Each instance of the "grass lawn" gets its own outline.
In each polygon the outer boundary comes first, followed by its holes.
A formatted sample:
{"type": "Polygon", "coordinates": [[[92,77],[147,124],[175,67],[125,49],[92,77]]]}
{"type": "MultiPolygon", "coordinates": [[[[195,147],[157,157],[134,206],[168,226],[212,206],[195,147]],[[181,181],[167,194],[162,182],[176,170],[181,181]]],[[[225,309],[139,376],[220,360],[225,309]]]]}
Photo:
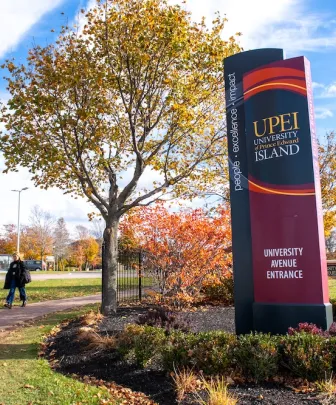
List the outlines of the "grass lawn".
{"type": "MultiPolygon", "coordinates": [[[[95,294],[101,292],[101,279],[97,278],[98,279],[57,279],[34,281],[26,286],[29,303],[44,301],[49,300],[66,298],[82,296],[95,294]]],[[[5,300],[9,290],[0,290],[0,300],[5,300]]],[[[16,294],[16,300],[20,299],[19,298],[17,289],[16,294]]]]}
{"type": "MultiPolygon", "coordinates": [[[[101,278],[94,279],[55,279],[38,281],[34,281],[26,286],[29,303],[38,302],[49,300],[76,297],[101,293],[101,278]]],[[[127,285],[124,278],[119,280],[121,288],[127,288],[131,282],[137,285],[137,278],[127,280],[127,285]]],[[[0,302],[5,300],[9,290],[0,289],[0,302]]],[[[143,286],[150,285],[152,281],[148,278],[143,278],[142,283],[143,286]]],[[[16,292],[16,302],[19,298],[18,289],[16,292]]]]}
{"type": "Polygon", "coordinates": [[[336,301],[336,279],[333,279],[329,278],[329,293],[330,299],[336,301]]]}
{"type": "Polygon", "coordinates": [[[56,325],[65,319],[71,318],[84,313],[91,309],[96,309],[98,306],[87,306],[80,309],[50,315],[33,325],[17,329],[17,330],[1,334],[0,355],[0,405],[43,405],[52,405],[101,404],[101,399],[109,399],[111,405],[120,403],[112,399],[106,389],[90,386],[52,371],[47,361],[37,357],[39,345],[45,335],[56,325]]]}

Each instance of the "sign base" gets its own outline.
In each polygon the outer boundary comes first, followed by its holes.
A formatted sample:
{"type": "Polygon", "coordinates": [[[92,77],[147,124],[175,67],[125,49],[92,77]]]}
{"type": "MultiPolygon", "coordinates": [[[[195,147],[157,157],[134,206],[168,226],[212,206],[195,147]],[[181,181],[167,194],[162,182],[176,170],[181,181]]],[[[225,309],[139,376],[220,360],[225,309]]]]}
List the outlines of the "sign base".
{"type": "Polygon", "coordinates": [[[297,327],[299,323],[303,323],[306,322],[315,324],[323,330],[328,330],[333,320],[332,306],[330,303],[322,304],[279,304],[253,303],[254,329],[256,332],[260,332],[276,334],[286,334],[289,327],[297,327]]]}

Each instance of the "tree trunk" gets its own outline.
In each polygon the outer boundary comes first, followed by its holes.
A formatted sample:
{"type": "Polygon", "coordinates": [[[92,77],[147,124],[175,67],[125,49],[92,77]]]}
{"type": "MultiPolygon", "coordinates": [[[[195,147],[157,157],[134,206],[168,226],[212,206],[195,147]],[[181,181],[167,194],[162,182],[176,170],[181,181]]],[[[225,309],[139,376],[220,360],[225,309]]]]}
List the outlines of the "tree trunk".
{"type": "Polygon", "coordinates": [[[104,231],[104,247],[102,269],[102,311],[103,315],[115,314],[117,309],[117,280],[118,258],[118,228],[119,220],[115,219],[106,225],[106,229],[104,231]]]}

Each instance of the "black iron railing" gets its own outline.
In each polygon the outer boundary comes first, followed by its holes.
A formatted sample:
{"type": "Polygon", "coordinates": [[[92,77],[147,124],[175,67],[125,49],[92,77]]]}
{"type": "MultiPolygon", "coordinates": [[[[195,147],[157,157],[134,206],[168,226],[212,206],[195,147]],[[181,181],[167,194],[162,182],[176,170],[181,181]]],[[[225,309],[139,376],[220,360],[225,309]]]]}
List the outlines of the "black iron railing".
{"type": "MultiPolygon", "coordinates": [[[[117,303],[128,302],[140,302],[145,295],[150,292],[154,292],[157,290],[155,278],[143,265],[145,254],[143,251],[119,251],[118,256],[117,281],[117,303]]],[[[103,266],[104,264],[104,245],[103,243],[102,250],[103,266]]]]}

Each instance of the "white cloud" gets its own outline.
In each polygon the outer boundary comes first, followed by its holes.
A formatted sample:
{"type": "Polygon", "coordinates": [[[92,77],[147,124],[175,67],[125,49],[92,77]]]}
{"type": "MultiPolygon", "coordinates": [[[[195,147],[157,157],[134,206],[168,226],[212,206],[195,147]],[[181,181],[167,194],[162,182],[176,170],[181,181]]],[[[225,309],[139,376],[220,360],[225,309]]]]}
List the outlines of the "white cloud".
{"type": "Polygon", "coordinates": [[[307,14],[300,8],[291,7],[288,19],[286,15],[289,9],[285,10],[282,22],[276,22],[273,24],[267,24],[262,27],[255,33],[253,33],[247,41],[248,45],[252,48],[277,46],[283,48],[290,55],[310,51],[324,51],[336,48],[336,37],[332,31],[326,35],[323,31],[324,27],[324,16],[307,14]]]}
{"type": "Polygon", "coordinates": [[[64,195],[60,190],[54,188],[47,190],[43,190],[36,188],[30,180],[30,175],[27,169],[22,169],[17,173],[2,174],[4,167],[3,158],[0,157],[0,187],[1,191],[0,206],[0,226],[9,223],[17,224],[18,200],[18,194],[10,191],[13,189],[21,189],[28,186],[28,190],[21,192],[21,222],[26,225],[29,219],[30,213],[32,209],[35,205],[39,205],[43,210],[48,211],[56,218],[64,217],[69,226],[69,230],[73,230],[76,225],[81,225],[90,226],[87,215],[90,212],[94,211],[94,207],[85,200],[81,198],[75,199],[68,195],[64,195]]]}
{"type": "Polygon", "coordinates": [[[315,110],[315,118],[318,119],[324,119],[328,118],[333,117],[333,113],[329,108],[323,107],[316,107],[315,110]]]}
{"type": "MultiPolygon", "coordinates": [[[[27,224],[29,220],[30,212],[35,205],[39,205],[43,210],[48,211],[56,218],[63,217],[73,233],[77,225],[91,226],[88,220],[88,213],[98,211],[93,205],[83,198],[75,198],[68,195],[64,195],[61,190],[54,188],[43,190],[36,188],[30,179],[31,175],[27,169],[20,168],[18,172],[11,172],[7,174],[2,173],[5,167],[3,158],[0,154],[0,188],[2,195],[0,199],[0,226],[10,223],[17,224],[17,205],[18,197],[17,193],[11,192],[12,189],[21,189],[28,186],[28,190],[21,192],[21,222],[27,224]]],[[[162,176],[153,170],[146,169],[144,174],[141,178],[138,187],[138,191],[142,188],[152,188],[153,182],[162,180],[162,176]]],[[[131,178],[134,170],[130,169],[123,173],[123,178],[120,183],[121,187],[125,186],[131,178]]]]}
{"type": "Polygon", "coordinates": [[[313,88],[315,91],[316,98],[320,99],[327,98],[336,98],[336,81],[334,81],[326,85],[326,84],[321,83],[313,82],[313,88]]]}
{"type": "Polygon", "coordinates": [[[313,89],[324,88],[325,86],[321,83],[316,82],[312,82],[312,87],[313,89]]]}
{"type": "MultiPolygon", "coordinates": [[[[266,47],[274,47],[283,48],[289,57],[308,51],[324,51],[336,48],[336,15],[329,15],[314,12],[308,8],[307,0],[280,0],[276,1],[262,0],[188,0],[185,5],[182,0],[168,0],[172,4],[180,4],[192,12],[192,18],[199,22],[204,15],[209,25],[213,19],[216,11],[220,11],[221,17],[226,16],[227,20],[223,35],[226,38],[238,32],[243,34],[239,41],[245,50],[266,47]]],[[[88,9],[95,5],[95,0],[88,0],[88,9]]]]}
{"type": "Polygon", "coordinates": [[[318,97],[321,98],[335,98],[336,96],[336,82],[333,82],[326,86],[323,86],[323,90],[322,93],[320,93],[318,97]]]}
{"type": "Polygon", "coordinates": [[[15,48],[25,34],[44,14],[60,5],[65,0],[1,0],[0,3],[0,57],[4,56],[6,52],[15,48]]]}
{"type": "Polygon", "coordinates": [[[97,1],[95,0],[88,0],[86,7],[83,7],[81,1],[78,5],[78,8],[72,25],[76,25],[78,28],[79,32],[81,32],[84,28],[84,26],[86,22],[85,13],[82,13],[81,10],[83,9],[87,11],[92,9],[97,5],[97,1]]]}
{"type": "MultiPolygon", "coordinates": [[[[263,0],[206,0],[191,0],[187,3],[187,7],[192,13],[194,19],[199,20],[204,15],[210,22],[213,18],[215,11],[220,11],[221,15],[225,14],[228,19],[224,33],[225,38],[239,31],[243,33],[240,42],[245,49],[249,49],[265,47],[277,47],[282,48],[290,55],[306,51],[318,51],[336,48],[336,35],[332,35],[336,28],[335,20],[324,15],[311,12],[307,7],[307,2],[303,0],[281,0],[277,1],[263,0]],[[331,34],[324,34],[327,28],[331,34]]],[[[171,0],[172,3],[179,2],[171,0]]]]}

